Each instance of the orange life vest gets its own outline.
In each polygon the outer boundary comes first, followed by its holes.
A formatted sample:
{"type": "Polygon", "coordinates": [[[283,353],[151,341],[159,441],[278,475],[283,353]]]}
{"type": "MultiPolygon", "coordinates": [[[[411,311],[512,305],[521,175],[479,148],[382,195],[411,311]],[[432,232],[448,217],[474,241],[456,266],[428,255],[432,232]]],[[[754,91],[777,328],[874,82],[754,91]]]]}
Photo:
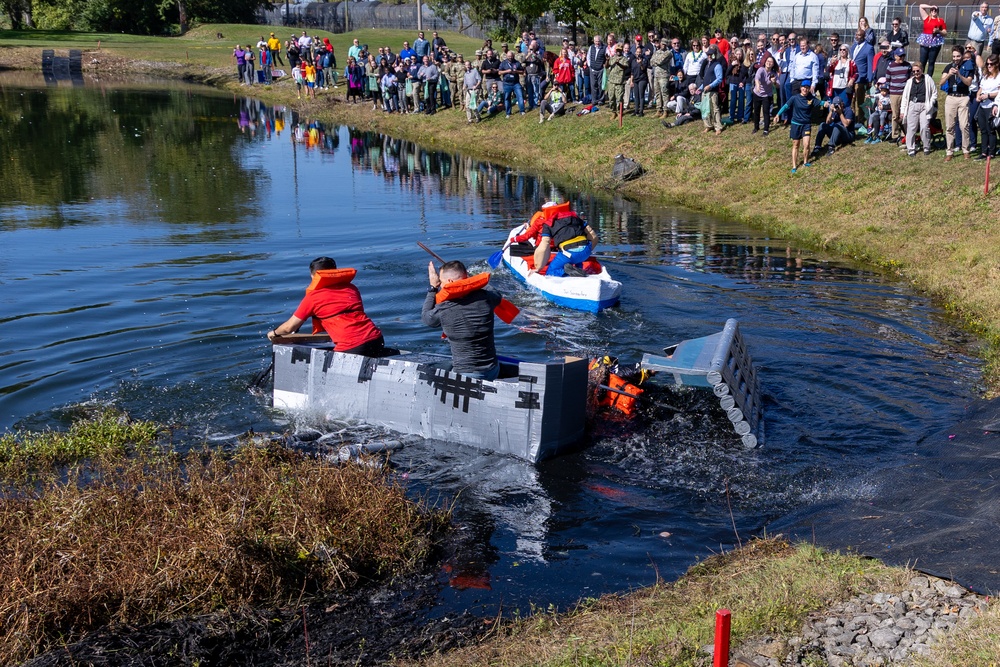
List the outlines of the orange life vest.
{"type": "MultiPolygon", "coordinates": [[[[488,284],[490,273],[484,273],[451,282],[441,287],[435,297],[435,302],[439,304],[446,301],[460,298],[484,287],[488,284]]],[[[494,313],[504,322],[509,324],[519,313],[519,309],[512,303],[502,298],[500,304],[494,309],[494,313]]]]}
{"type": "MultiPolygon", "coordinates": [[[[356,275],[357,271],[351,268],[345,268],[343,269],[329,269],[317,270],[313,275],[311,283],[306,289],[307,293],[317,289],[339,287],[351,283],[356,275]]],[[[312,317],[313,334],[323,333],[325,330],[320,319],[316,317],[312,317]]]]}
{"type": "Polygon", "coordinates": [[[312,277],[312,281],[306,289],[307,292],[322,288],[336,287],[351,283],[356,275],[357,271],[351,268],[333,269],[317,270],[312,277]]]}
{"type": "Polygon", "coordinates": [[[634,385],[629,383],[622,378],[614,374],[609,374],[608,386],[616,390],[630,394],[630,396],[611,391],[606,391],[603,399],[600,403],[600,405],[612,408],[630,416],[635,412],[638,397],[645,391],[634,385]]]}
{"type": "Polygon", "coordinates": [[[445,301],[457,299],[467,295],[486,286],[489,280],[490,274],[486,272],[451,282],[446,285],[442,286],[435,296],[435,302],[439,304],[445,301]]]}

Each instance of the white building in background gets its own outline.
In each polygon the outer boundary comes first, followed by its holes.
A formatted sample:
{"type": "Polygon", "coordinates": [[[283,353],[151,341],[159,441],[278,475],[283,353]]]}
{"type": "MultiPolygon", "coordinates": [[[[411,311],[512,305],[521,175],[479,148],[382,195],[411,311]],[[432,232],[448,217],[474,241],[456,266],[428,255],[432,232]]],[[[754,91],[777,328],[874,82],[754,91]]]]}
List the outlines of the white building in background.
{"type": "MultiPolygon", "coordinates": [[[[843,37],[852,35],[857,27],[860,16],[860,2],[839,0],[772,0],[756,19],[747,23],[746,32],[790,31],[805,32],[810,36],[827,35],[836,31],[843,37]]],[[[900,0],[873,0],[865,3],[865,14],[874,30],[880,34],[885,31],[893,16],[906,17],[908,7],[900,0]]]]}

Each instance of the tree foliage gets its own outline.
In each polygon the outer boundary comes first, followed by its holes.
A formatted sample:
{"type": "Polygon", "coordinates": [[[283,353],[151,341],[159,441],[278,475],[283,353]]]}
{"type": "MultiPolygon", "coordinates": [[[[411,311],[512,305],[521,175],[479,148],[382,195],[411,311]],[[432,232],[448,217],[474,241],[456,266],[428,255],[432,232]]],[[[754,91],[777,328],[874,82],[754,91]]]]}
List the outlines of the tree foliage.
{"type": "MultiPolygon", "coordinates": [[[[273,8],[273,0],[33,0],[38,27],[48,29],[73,29],[121,32],[137,34],[163,34],[182,21],[182,12],[187,21],[230,23],[256,23],[259,10],[273,8]]],[[[23,26],[22,16],[31,10],[32,0],[0,0],[0,7],[16,30],[23,26]]]]}
{"type": "MultiPolygon", "coordinates": [[[[443,17],[469,16],[473,22],[482,26],[493,25],[495,33],[514,36],[525,30],[544,12],[552,11],[558,20],[570,25],[577,42],[589,41],[575,33],[579,28],[589,33],[610,31],[641,34],[650,28],[662,33],[689,37],[708,32],[717,27],[727,32],[740,31],[747,21],[758,16],[769,0],[427,0],[436,13],[443,17]]],[[[65,29],[69,28],[151,34],[162,34],[185,20],[193,22],[254,23],[260,10],[273,8],[275,0],[0,0],[0,9],[15,27],[22,28],[34,5],[38,26],[50,29],[65,29]]]]}

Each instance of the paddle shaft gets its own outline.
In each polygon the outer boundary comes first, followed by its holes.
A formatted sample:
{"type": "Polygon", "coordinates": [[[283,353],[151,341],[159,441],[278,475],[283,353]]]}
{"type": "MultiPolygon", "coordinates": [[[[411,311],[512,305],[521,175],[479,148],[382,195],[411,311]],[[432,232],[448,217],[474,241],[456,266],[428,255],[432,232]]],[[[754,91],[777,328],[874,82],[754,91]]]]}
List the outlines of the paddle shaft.
{"type": "Polygon", "coordinates": [[[440,263],[444,264],[446,261],[433,251],[427,246],[421,242],[418,241],[417,244],[418,246],[429,254],[440,263]]]}

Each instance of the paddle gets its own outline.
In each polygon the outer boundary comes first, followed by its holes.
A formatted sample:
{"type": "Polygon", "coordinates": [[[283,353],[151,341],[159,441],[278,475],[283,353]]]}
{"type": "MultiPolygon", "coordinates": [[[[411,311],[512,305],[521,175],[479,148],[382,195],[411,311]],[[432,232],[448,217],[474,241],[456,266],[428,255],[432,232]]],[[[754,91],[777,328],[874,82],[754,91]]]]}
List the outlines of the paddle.
{"type": "Polygon", "coordinates": [[[507,246],[505,245],[502,249],[491,254],[487,261],[491,269],[495,269],[498,268],[502,261],[503,253],[507,246]]]}
{"type": "MultiPolygon", "coordinates": [[[[496,316],[506,323],[510,325],[515,317],[521,312],[514,304],[501,297],[501,302],[494,310],[496,316]]],[[[418,241],[417,245],[439,262],[446,263],[443,259],[423,243],[418,241]]]]}

